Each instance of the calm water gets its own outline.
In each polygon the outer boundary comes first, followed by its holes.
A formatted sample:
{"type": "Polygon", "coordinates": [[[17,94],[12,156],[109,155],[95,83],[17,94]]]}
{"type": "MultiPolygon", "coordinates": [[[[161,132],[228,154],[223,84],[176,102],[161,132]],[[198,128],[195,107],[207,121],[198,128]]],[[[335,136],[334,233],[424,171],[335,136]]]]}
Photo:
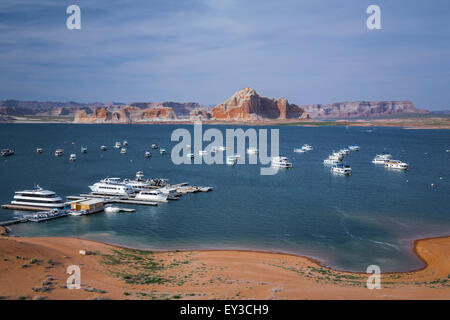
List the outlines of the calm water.
{"type": "MultiPolygon", "coordinates": [[[[168,178],[173,184],[187,181],[192,184],[214,186],[214,192],[185,195],[179,200],[153,207],[123,205],[136,208],[136,212],[113,214],[100,213],[92,216],[70,217],[48,222],[20,224],[13,227],[13,234],[24,236],[75,236],[142,248],[168,249],[207,248],[233,248],[271,250],[303,254],[320,259],[326,264],[340,269],[363,270],[370,264],[379,264],[382,271],[409,270],[423,265],[411,252],[412,239],[422,237],[450,234],[450,154],[444,151],[450,148],[450,131],[438,130],[405,130],[397,128],[376,128],[370,133],[365,128],[325,127],[312,128],[280,127],[280,154],[290,157],[294,169],[281,171],[276,176],[260,176],[258,165],[238,165],[234,167],[223,165],[173,165],[170,159],[170,150],[175,143],[170,141],[171,132],[179,126],[192,130],[192,126],[136,125],[5,124],[0,124],[0,148],[10,147],[16,151],[16,156],[0,159],[0,203],[9,203],[15,191],[32,187],[38,184],[63,196],[90,192],[87,186],[107,176],[133,177],[138,170],[143,170],[146,176],[168,178]],[[361,145],[361,152],[353,152],[345,160],[354,169],[351,177],[334,176],[321,162],[330,152],[350,144],[361,145]],[[370,163],[375,154],[384,151],[392,153],[394,157],[408,162],[411,167],[409,172],[390,171],[370,163]],[[163,156],[154,151],[151,159],[144,159],[144,151],[149,150],[153,142],[168,149],[169,155],[163,156]],[[113,147],[114,141],[129,140],[128,154],[122,155],[113,147]],[[311,144],[315,149],[305,154],[296,154],[291,150],[305,143],[311,144]],[[57,158],[53,154],[56,148],[65,148],[65,156],[57,158]],[[68,159],[71,152],[77,153],[78,161],[71,163],[68,159]],[[89,150],[84,156],[80,152],[80,145],[87,145],[89,150]],[[102,153],[98,147],[104,144],[110,147],[108,151],[102,153]],[[38,155],[35,151],[38,146],[44,147],[44,154],[38,155]]],[[[0,209],[0,220],[7,220],[21,213],[0,209]]]]}

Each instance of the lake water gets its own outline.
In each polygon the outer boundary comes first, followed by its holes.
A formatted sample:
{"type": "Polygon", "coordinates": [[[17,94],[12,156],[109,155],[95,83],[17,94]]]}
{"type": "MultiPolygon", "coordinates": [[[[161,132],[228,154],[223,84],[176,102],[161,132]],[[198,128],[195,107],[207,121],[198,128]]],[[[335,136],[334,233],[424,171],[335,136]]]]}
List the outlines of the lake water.
{"type": "MultiPolygon", "coordinates": [[[[90,192],[88,186],[107,176],[133,177],[137,171],[143,170],[146,176],[168,178],[172,183],[189,182],[193,185],[213,186],[214,192],[183,195],[179,200],[161,204],[156,207],[121,205],[127,208],[135,208],[137,212],[112,214],[101,213],[89,216],[63,218],[43,223],[29,223],[12,226],[13,234],[23,236],[74,236],[140,248],[163,249],[204,249],[208,248],[249,249],[295,253],[317,258],[325,264],[340,269],[362,271],[372,264],[380,265],[382,271],[410,270],[421,267],[422,263],[411,251],[413,239],[450,234],[450,151],[450,130],[406,130],[399,128],[319,127],[280,126],[280,154],[289,157],[294,167],[290,170],[282,170],[273,176],[260,176],[260,165],[173,165],[169,152],[176,143],[170,141],[172,130],[181,127],[193,130],[189,125],[85,125],[59,124],[0,124],[0,147],[15,149],[15,156],[0,159],[0,203],[9,203],[15,191],[32,188],[37,184],[65,196],[90,192]],[[344,160],[353,168],[353,176],[334,176],[322,162],[332,150],[336,150],[354,143],[361,147],[361,151],[352,153],[344,160]],[[385,151],[393,154],[394,158],[410,163],[409,172],[396,172],[370,162],[376,154],[385,151]],[[122,156],[114,147],[114,141],[129,140],[128,153],[122,156]],[[304,154],[293,153],[293,149],[305,143],[312,144],[314,150],[304,154]],[[164,156],[151,149],[152,142],[168,149],[168,154],[164,156]],[[66,149],[64,157],[54,157],[54,151],[58,148],[66,149]],[[69,161],[69,153],[77,153],[78,160],[74,163],[69,161]],[[81,145],[87,145],[88,154],[80,154],[81,145]],[[100,145],[106,145],[110,148],[105,153],[99,150],[100,145]],[[148,150],[153,156],[146,160],[143,153],[148,150]],[[38,146],[45,148],[43,154],[35,153],[38,146]]],[[[0,209],[0,220],[8,220],[23,213],[0,209]]],[[[216,126],[221,130],[236,127],[216,126]]]]}

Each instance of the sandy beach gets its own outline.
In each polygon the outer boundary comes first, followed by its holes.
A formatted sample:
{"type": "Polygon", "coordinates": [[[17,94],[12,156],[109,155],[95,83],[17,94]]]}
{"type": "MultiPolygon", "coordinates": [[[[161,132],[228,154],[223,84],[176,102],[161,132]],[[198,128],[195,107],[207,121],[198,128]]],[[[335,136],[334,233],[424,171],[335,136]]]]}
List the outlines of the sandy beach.
{"type": "Polygon", "coordinates": [[[244,251],[187,251],[153,252],[128,249],[91,241],[72,238],[24,238],[1,235],[0,240],[0,299],[7,299],[450,299],[450,237],[417,240],[414,247],[415,253],[427,264],[423,269],[409,272],[389,273],[381,274],[381,289],[371,290],[366,288],[367,274],[336,271],[322,266],[314,260],[299,256],[275,253],[244,251]],[[66,270],[69,265],[78,265],[81,270],[81,289],[68,289],[66,270]],[[79,250],[86,250],[88,255],[80,255],[79,250]]]}

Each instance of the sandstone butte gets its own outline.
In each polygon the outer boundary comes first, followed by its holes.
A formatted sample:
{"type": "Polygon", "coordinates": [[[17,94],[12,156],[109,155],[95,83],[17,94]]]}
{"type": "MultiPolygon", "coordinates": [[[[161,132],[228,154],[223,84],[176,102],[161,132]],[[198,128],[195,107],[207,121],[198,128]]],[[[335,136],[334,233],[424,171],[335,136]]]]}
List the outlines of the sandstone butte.
{"type": "Polygon", "coordinates": [[[79,123],[134,123],[167,120],[175,120],[177,117],[173,109],[169,107],[152,107],[141,109],[143,108],[128,106],[126,106],[118,110],[113,111],[103,107],[94,109],[94,110],[91,116],[84,110],[80,110],[76,112],[74,122],[79,123]]]}
{"type": "Polygon", "coordinates": [[[236,92],[230,99],[214,107],[211,112],[212,118],[216,120],[232,120],[251,121],[272,119],[273,120],[279,120],[305,118],[310,117],[303,109],[296,105],[288,103],[287,99],[283,98],[279,98],[278,100],[260,96],[251,88],[248,87],[236,92]]]}

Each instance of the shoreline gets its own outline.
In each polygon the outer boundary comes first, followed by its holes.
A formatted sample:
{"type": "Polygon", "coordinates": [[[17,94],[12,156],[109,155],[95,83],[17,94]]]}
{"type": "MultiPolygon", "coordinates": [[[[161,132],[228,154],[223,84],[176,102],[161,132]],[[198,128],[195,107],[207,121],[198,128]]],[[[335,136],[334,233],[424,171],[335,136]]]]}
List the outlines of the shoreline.
{"type": "MultiPolygon", "coordinates": [[[[142,248],[100,240],[73,236],[63,237],[65,236],[46,236],[26,237],[14,235],[10,235],[12,229],[6,228],[6,232],[2,232],[2,226],[0,226],[0,236],[4,235],[11,238],[22,239],[73,239],[83,241],[87,241],[117,248],[128,250],[134,250],[146,252],[151,252],[163,254],[167,254],[177,252],[183,253],[192,252],[230,252],[253,253],[266,255],[278,255],[294,257],[308,260],[313,263],[325,268],[338,272],[356,274],[366,274],[365,272],[359,271],[354,271],[341,268],[337,268],[327,264],[324,259],[317,257],[309,256],[301,253],[297,253],[274,249],[266,249],[212,248],[196,248],[178,249],[174,248],[170,249],[146,248],[142,248]]],[[[412,245],[410,251],[424,266],[403,270],[382,272],[382,274],[396,274],[416,272],[422,271],[428,267],[428,263],[420,254],[417,250],[417,247],[420,242],[431,240],[448,239],[450,242],[450,235],[443,236],[433,236],[422,238],[410,239],[412,245]]]]}
{"type": "Polygon", "coordinates": [[[325,267],[320,260],[297,254],[251,250],[220,249],[184,250],[142,250],[78,238],[38,237],[37,238],[0,236],[0,296],[13,300],[20,293],[26,293],[28,298],[32,298],[35,289],[32,284],[38,283],[47,276],[64,281],[66,264],[79,264],[88,275],[84,290],[65,290],[63,285],[55,286],[44,293],[48,299],[84,299],[98,297],[89,288],[93,287],[108,292],[103,295],[113,299],[146,299],[150,288],[152,297],[157,299],[166,297],[174,299],[222,299],[230,298],[230,292],[238,292],[234,299],[309,299],[380,299],[402,297],[414,299],[450,299],[450,236],[434,237],[414,240],[413,253],[424,263],[423,267],[408,271],[381,272],[384,282],[383,290],[368,290],[365,286],[368,274],[361,272],[346,271],[325,267]],[[95,253],[85,256],[78,254],[79,249],[95,253]],[[57,261],[49,267],[44,261],[57,261]],[[14,283],[14,288],[7,288],[7,283],[14,283]],[[34,282],[29,280],[32,269],[34,282]],[[19,266],[24,260],[29,262],[25,265],[19,266]],[[53,275],[58,270],[59,276],[53,275]]]}
{"type": "MultiPolygon", "coordinates": [[[[231,120],[227,121],[221,120],[203,120],[202,125],[219,125],[242,126],[248,127],[255,126],[288,126],[311,127],[343,126],[356,127],[396,127],[408,130],[450,130],[450,117],[437,117],[409,118],[397,118],[353,119],[305,119],[271,120],[240,121],[238,120],[231,120]]],[[[0,122],[0,123],[27,124],[58,124],[91,125],[193,125],[195,121],[187,119],[182,119],[178,120],[160,120],[128,123],[112,122],[103,122],[98,123],[94,122],[75,122],[67,120],[58,121],[54,120],[47,121],[43,120],[21,120],[0,122]]]]}

